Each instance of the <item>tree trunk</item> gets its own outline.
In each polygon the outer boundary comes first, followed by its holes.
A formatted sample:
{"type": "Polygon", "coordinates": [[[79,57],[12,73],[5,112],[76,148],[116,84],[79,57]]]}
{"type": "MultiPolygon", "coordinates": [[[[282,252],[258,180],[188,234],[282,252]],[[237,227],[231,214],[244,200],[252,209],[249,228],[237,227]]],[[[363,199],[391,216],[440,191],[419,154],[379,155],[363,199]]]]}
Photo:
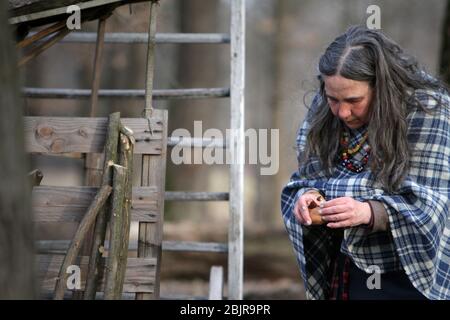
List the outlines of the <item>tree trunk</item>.
{"type": "Polygon", "coordinates": [[[23,112],[22,102],[19,98],[19,89],[17,73],[17,60],[12,39],[12,31],[7,24],[7,3],[0,0],[0,132],[2,139],[0,146],[0,166],[2,170],[2,177],[0,181],[0,299],[35,299],[35,287],[32,219],[30,207],[30,189],[27,176],[28,166],[24,153],[23,112]]]}
{"type": "Polygon", "coordinates": [[[442,41],[441,51],[440,64],[440,73],[442,78],[448,86],[450,83],[450,0],[447,0],[446,12],[443,24],[442,41]]]}

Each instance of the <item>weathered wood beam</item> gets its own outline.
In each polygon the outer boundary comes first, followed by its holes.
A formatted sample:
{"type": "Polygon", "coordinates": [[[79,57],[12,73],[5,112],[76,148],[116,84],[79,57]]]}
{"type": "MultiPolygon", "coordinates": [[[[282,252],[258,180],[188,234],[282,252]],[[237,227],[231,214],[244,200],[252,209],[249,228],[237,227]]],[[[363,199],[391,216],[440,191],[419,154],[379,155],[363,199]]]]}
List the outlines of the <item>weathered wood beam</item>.
{"type": "MultiPolygon", "coordinates": [[[[116,8],[125,4],[143,2],[149,0],[42,0],[40,1],[35,1],[28,5],[21,5],[17,3],[9,13],[10,18],[9,20],[9,24],[29,23],[33,25],[43,25],[52,21],[55,19],[60,20],[67,15],[66,11],[68,6],[75,4],[79,6],[83,13],[82,15],[84,21],[95,19],[101,16],[107,12],[110,12],[116,8]]],[[[21,0],[9,0],[19,2],[21,0]]]]}
{"type": "MultiPolygon", "coordinates": [[[[98,187],[74,186],[38,186],[33,188],[32,195],[32,204],[35,223],[41,223],[58,222],[62,223],[67,222],[80,222],[88,207],[98,191],[98,187]]],[[[160,195],[154,186],[148,187],[133,187],[131,203],[131,217],[132,221],[142,221],[154,223],[158,220],[157,216],[159,215],[158,211],[157,200],[160,195]]]]}
{"type": "MultiPolygon", "coordinates": [[[[25,136],[27,152],[45,153],[68,153],[72,152],[91,153],[102,153],[104,149],[107,134],[108,122],[108,118],[66,117],[24,117],[25,127],[25,136]]],[[[162,140],[162,110],[155,110],[154,115],[150,120],[153,131],[152,135],[149,130],[149,123],[147,119],[137,118],[133,118],[121,119],[122,123],[133,131],[136,140],[136,144],[134,150],[135,154],[161,154],[163,141],[162,140]]]]}
{"type": "Polygon", "coordinates": [[[125,191],[126,175],[127,171],[125,167],[118,165],[114,165],[113,184],[114,189],[112,207],[110,218],[110,247],[108,251],[108,255],[106,273],[105,296],[105,300],[116,300],[120,295],[120,284],[118,278],[117,279],[120,260],[119,258],[122,239],[123,208],[125,197],[125,191]]]}
{"type": "Polygon", "coordinates": [[[126,269],[130,235],[131,217],[132,186],[133,182],[133,158],[134,138],[131,131],[128,128],[121,126],[120,130],[121,132],[121,150],[119,159],[119,163],[123,165],[126,169],[125,196],[123,207],[122,233],[121,238],[122,238],[121,245],[119,249],[119,260],[117,280],[119,284],[117,284],[119,293],[117,294],[116,299],[120,298],[122,296],[125,273],[126,269]]]}
{"type": "MultiPolygon", "coordinates": [[[[107,223],[110,218],[109,210],[113,205],[115,194],[114,190],[112,198],[105,208],[99,215],[96,221],[95,226],[89,265],[86,288],[84,299],[87,300],[91,300],[95,298],[95,294],[97,290],[98,279],[102,277],[99,274],[99,263],[101,251],[101,248],[104,244],[107,228],[107,223]]],[[[118,146],[120,119],[120,113],[117,112],[110,115],[109,118],[107,138],[105,146],[105,154],[104,167],[102,179],[102,186],[109,185],[113,185],[113,176],[111,168],[118,160],[118,153],[117,155],[118,146]]]]}
{"type": "MultiPolygon", "coordinates": [[[[124,283],[124,292],[134,293],[139,292],[144,292],[151,293],[154,291],[155,273],[156,260],[149,258],[128,258],[127,268],[124,283]]],[[[53,292],[60,268],[65,257],[61,255],[37,255],[37,258],[39,277],[41,281],[41,292],[53,292]]],[[[85,276],[87,272],[89,257],[85,256],[77,258],[76,263],[81,269],[81,290],[85,290],[85,276]]],[[[101,258],[100,263],[100,269],[104,269],[106,261],[106,258],[101,258]]],[[[103,291],[104,281],[102,277],[99,281],[99,291],[103,291]]]]}

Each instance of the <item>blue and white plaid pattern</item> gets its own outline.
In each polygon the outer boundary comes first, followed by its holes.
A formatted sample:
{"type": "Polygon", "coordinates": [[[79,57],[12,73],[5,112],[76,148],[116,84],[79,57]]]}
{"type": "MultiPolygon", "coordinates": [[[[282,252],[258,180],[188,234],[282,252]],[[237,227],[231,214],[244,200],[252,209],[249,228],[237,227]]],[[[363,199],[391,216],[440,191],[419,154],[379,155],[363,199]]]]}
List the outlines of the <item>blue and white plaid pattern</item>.
{"type": "MultiPolygon", "coordinates": [[[[324,226],[303,226],[298,223],[293,213],[295,202],[306,188],[316,188],[323,192],[327,201],[338,197],[348,196],[360,201],[377,200],[383,203],[389,215],[390,231],[370,233],[362,227],[346,228],[340,251],[347,254],[360,269],[365,270],[374,265],[379,267],[382,273],[404,269],[414,287],[429,299],[450,299],[450,236],[449,213],[450,183],[450,99],[447,95],[425,90],[416,90],[416,96],[425,108],[434,108],[440,100],[441,105],[429,113],[417,108],[408,115],[408,139],[411,150],[410,168],[406,178],[397,192],[390,194],[382,190],[368,167],[360,173],[355,173],[339,165],[334,170],[332,176],[327,176],[316,157],[312,157],[292,175],[289,183],[284,187],[281,197],[282,215],[300,267],[301,276],[304,280],[308,299],[323,299],[327,297],[329,286],[327,275],[331,261],[332,235],[334,231],[324,226]]],[[[298,156],[304,151],[309,125],[309,120],[318,104],[317,95],[311,106],[309,114],[300,129],[297,136],[298,156]]],[[[354,139],[358,139],[363,132],[354,131],[354,139]]]]}

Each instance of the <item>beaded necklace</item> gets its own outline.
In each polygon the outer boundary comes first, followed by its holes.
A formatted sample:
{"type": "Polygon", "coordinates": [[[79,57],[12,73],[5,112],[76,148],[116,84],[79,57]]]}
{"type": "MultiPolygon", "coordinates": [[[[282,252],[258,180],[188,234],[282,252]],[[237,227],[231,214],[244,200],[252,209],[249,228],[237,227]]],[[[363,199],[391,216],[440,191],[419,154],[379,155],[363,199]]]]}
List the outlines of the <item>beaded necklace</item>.
{"type": "Polygon", "coordinates": [[[343,131],[340,141],[341,148],[340,153],[340,159],[341,165],[354,172],[359,173],[364,169],[364,167],[368,162],[369,157],[370,153],[370,147],[367,143],[363,148],[363,146],[367,139],[368,133],[366,132],[359,142],[352,148],[349,148],[349,135],[347,131],[343,131]],[[358,153],[358,152],[362,147],[364,152],[361,162],[357,160],[353,159],[354,155],[358,153]]]}

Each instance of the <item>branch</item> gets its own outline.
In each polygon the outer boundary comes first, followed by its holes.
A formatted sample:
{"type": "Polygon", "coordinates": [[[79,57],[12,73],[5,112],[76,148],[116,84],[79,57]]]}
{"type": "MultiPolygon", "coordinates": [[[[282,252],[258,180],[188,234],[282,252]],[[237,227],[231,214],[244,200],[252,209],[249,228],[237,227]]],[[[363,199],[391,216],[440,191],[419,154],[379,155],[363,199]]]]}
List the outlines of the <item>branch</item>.
{"type": "Polygon", "coordinates": [[[74,264],[75,259],[76,259],[80,249],[81,243],[85,237],[90,228],[93,224],[97,215],[109,196],[112,190],[111,186],[107,185],[101,187],[88,209],[80,224],[78,229],[72,241],[64,260],[60,270],[59,276],[56,282],[54,300],[61,300],[63,299],[66,286],[67,275],[66,271],[69,266],[74,264]]]}
{"type": "Polygon", "coordinates": [[[106,277],[104,295],[104,300],[119,299],[120,297],[121,291],[119,292],[118,280],[117,278],[119,266],[119,259],[121,244],[124,239],[122,237],[123,211],[123,207],[125,198],[126,188],[127,171],[125,167],[118,165],[114,165],[113,186],[114,192],[113,190],[112,208],[110,220],[110,243],[106,268],[106,277]]]}
{"type": "MultiPolygon", "coordinates": [[[[107,215],[108,209],[111,205],[111,201],[108,203],[98,216],[95,225],[94,236],[89,263],[84,300],[94,300],[97,291],[98,281],[103,275],[99,275],[99,270],[100,256],[102,252],[106,235],[107,223],[108,218],[107,215]]],[[[104,170],[102,178],[102,185],[111,185],[112,181],[111,166],[117,162],[118,157],[117,152],[119,135],[120,113],[114,113],[109,116],[109,122],[106,145],[105,146],[105,155],[104,170]]]]}
{"type": "Polygon", "coordinates": [[[121,149],[119,162],[127,169],[127,177],[125,187],[125,197],[123,207],[122,232],[121,238],[122,238],[121,246],[119,249],[119,260],[116,280],[117,278],[117,290],[119,294],[117,298],[121,297],[120,293],[123,291],[123,284],[124,282],[127,264],[129,241],[129,237],[131,221],[131,208],[133,173],[133,153],[134,145],[130,139],[131,138],[121,134],[121,149]]]}

